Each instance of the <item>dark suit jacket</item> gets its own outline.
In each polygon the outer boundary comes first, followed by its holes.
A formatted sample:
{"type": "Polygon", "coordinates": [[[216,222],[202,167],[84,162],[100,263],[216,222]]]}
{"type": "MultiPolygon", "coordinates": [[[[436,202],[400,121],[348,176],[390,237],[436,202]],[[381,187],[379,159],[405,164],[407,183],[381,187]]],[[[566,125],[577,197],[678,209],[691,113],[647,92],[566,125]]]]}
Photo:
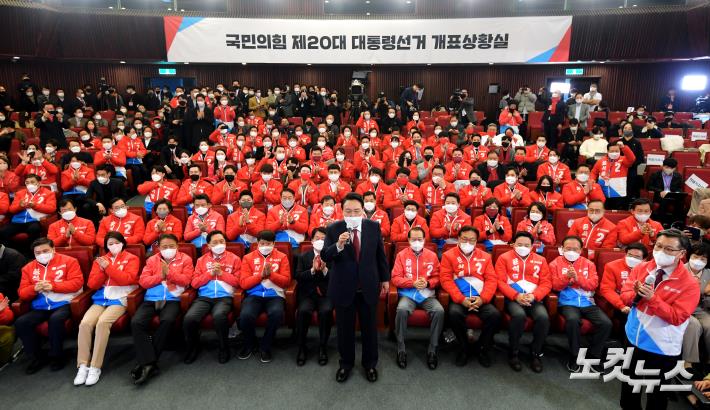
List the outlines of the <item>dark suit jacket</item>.
{"type": "Polygon", "coordinates": [[[328,295],[328,286],[333,266],[333,262],[326,263],[329,273],[324,276],[322,271],[316,271],[313,275],[311,271],[315,254],[312,249],[298,256],[297,265],[294,277],[297,282],[297,300],[299,301],[305,298],[310,297],[317,298],[319,295],[318,291],[320,291],[320,295],[328,295]]]}
{"type": "MultiPolygon", "coordinates": [[[[663,179],[663,171],[657,171],[650,176],[649,181],[647,185],[647,190],[654,192],[654,201],[660,201],[661,199],[659,193],[665,190],[663,179]]],[[[680,173],[674,172],[671,179],[670,190],[672,192],[683,192],[683,179],[680,173]]]]}
{"type": "Polygon", "coordinates": [[[360,248],[359,263],[355,261],[355,256],[352,244],[346,244],[342,252],[338,252],[337,247],[338,236],[347,230],[345,221],[337,221],[328,226],[324,247],[320,257],[327,263],[332,262],[333,268],[330,273],[329,295],[334,305],[345,306],[352,304],[359,284],[366,302],[373,307],[377,304],[380,292],[381,282],[390,281],[390,272],[384,250],[384,246],[379,223],[363,218],[360,233],[361,244],[360,248]]]}
{"type": "Polygon", "coordinates": [[[97,179],[91,182],[88,188],[86,197],[88,202],[101,203],[108,209],[110,208],[109,202],[112,198],[117,197],[127,199],[126,189],[123,180],[119,178],[111,178],[108,184],[104,185],[100,184],[97,179]]]}

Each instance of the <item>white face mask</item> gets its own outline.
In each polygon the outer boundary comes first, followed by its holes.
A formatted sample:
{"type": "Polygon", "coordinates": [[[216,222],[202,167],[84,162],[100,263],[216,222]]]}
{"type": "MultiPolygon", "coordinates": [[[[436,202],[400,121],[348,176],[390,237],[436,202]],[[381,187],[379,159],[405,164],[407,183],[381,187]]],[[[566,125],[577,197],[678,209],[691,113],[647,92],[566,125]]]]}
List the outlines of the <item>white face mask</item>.
{"type": "Polygon", "coordinates": [[[262,174],[262,178],[265,182],[269,182],[272,178],[272,174],[262,174]]]}
{"type": "Polygon", "coordinates": [[[675,262],[675,256],[666,254],[664,251],[653,251],[653,257],[657,267],[662,268],[672,266],[675,262]]]}
{"type": "Polygon", "coordinates": [[[321,149],[325,147],[326,146],[326,142],[321,140],[317,142],[317,146],[321,148],[321,149]]]}
{"type": "Polygon", "coordinates": [[[538,141],[536,144],[538,148],[542,148],[545,147],[546,142],[542,142],[538,141]]]}
{"type": "Polygon", "coordinates": [[[105,150],[107,150],[107,151],[112,149],[113,145],[112,143],[103,143],[102,145],[105,150]]]}
{"type": "Polygon", "coordinates": [[[359,226],[360,226],[362,218],[361,216],[349,217],[345,216],[344,219],[348,228],[355,228],[359,226]]]}
{"type": "Polygon", "coordinates": [[[331,216],[332,215],[334,211],[334,207],[332,206],[324,206],[323,209],[323,214],[327,216],[331,216]]]}
{"type": "Polygon", "coordinates": [[[487,166],[493,168],[497,166],[498,165],[498,161],[496,160],[487,160],[487,166]]]}
{"type": "Polygon", "coordinates": [[[190,158],[185,157],[181,157],[183,158],[180,158],[180,161],[182,165],[186,165],[190,162],[190,158]]]}
{"type": "Polygon", "coordinates": [[[526,257],[530,254],[531,250],[531,248],[530,247],[520,246],[516,246],[514,249],[517,254],[521,257],[525,258],[526,257]]]}
{"type": "Polygon", "coordinates": [[[536,222],[542,220],[542,215],[541,213],[531,212],[529,216],[531,221],[536,222]]]}
{"type": "Polygon", "coordinates": [[[75,170],[80,168],[81,167],[81,163],[79,162],[71,162],[70,167],[71,165],[71,168],[75,169],[75,170]]]}
{"type": "Polygon", "coordinates": [[[151,178],[154,182],[160,182],[162,180],[162,176],[158,174],[153,174],[152,173],[151,178]]]}
{"type": "Polygon", "coordinates": [[[594,140],[600,140],[602,137],[602,135],[600,134],[594,134],[593,137],[594,140]]]}
{"type": "Polygon", "coordinates": [[[275,158],[277,161],[281,161],[284,160],[285,156],[285,154],[283,153],[276,153],[275,158]]]}
{"type": "Polygon", "coordinates": [[[54,152],[55,152],[56,149],[54,147],[48,146],[45,149],[46,153],[50,153],[50,154],[54,152]]]}
{"type": "Polygon", "coordinates": [[[580,253],[573,251],[565,251],[564,250],[563,255],[568,261],[572,262],[576,262],[579,258],[581,255],[580,253]]]}
{"type": "Polygon", "coordinates": [[[351,136],[351,132],[349,131],[344,131],[343,133],[344,137],[349,137],[351,136]]]}
{"type": "Polygon", "coordinates": [[[320,239],[318,240],[316,240],[312,241],[312,245],[314,250],[319,252],[323,249],[324,245],[324,240],[320,239]]]}
{"type": "Polygon", "coordinates": [[[266,148],[270,148],[272,146],[272,142],[270,141],[265,141],[264,140],[263,145],[266,148]]]}
{"type": "Polygon", "coordinates": [[[39,185],[31,184],[30,184],[26,186],[27,191],[31,193],[34,193],[39,189],[39,185]]]}
{"type": "Polygon", "coordinates": [[[97,176],[97,181],[101,184],[106,184],[108,182],[108,178],[107,177],[99,176],[98,178],[97,176]]]}
{"type": "Polygon", "coordinates": [[[370,148],[370,144],[368,143],[362,143],[361,146],[363,150],[368,150],[370,148]]]}
{"type": "Polygon", "coordinates": [[[417,211],[409,210],[405,210],[404,213],[405,218],[408,220],[414,220],[417,215],[417,211]]]}
{"type": "Polygon", "coordinates": [[[211,250],[215,255],[219,255],[223,254],[226,249],[226,244],[216,244],[218,245],[211,246],[211,250]]]}
{"type": "Polygon", "coordinates": [[[400,144],[398,143],[400,142],[391,142],[390,146],[394,149],[398,148],[400,144]]]}
{"type": "Polygon", "coordinates": [[[255,137],[256,137],[258,133],[255,131],[250,131],[250,136],[255,137]]]}
{"type": "Polygon", "coordinates": [[[364,206],[365,211],[370,212],[372,212],[376,207],[376,203],[374,202],[366,202],[365,201],[364,206]]]}
{"type": "Polygon", "coordinates": [[[337,182],[339,179],[340,175],[338,174],[328,174],[328,177],[331,182],[337,182]]]}
{"type": "Polygon", "coordinates": [[[415,240],[411,242],[410,243],[411,249],[415,252],[420,252],[423,250],[424,246],[424,241],[419,240],[415,240]]]}
{"type": "Polygon", "coordinates": [[[35,256],[35,257],[37,261],[38,262],[43,265],[47,265],[50,262],[54,255],[54,251],[49,253],[45,253],[38,255],[35,256]]]}
{"type": "Polygon", "coordinates": [[[208,151],[209,147],[208,145],[200,145],[199,148],[200,151],[204,153],[208,151]]]}
{"type": "Polygon", "coordinates": [[[177,249],[173,248],[166,248],[168,249],[164,249],[160,250],[161,255],[164,259],[168,259],[169,260],[175,257],[176,253],[177,253],[177,249]]]}
{"type": "Polygon", "coordinates": [[[437,137],[442,131],[441,129],[435,129],[434,132],[434,133],[437,137]]]}
{"type": "Polygon", "coordinates": [[[517,177],[515,176],[506,176],[505,179],[506,183],[510,185],[512,185],[516,183],[517,181],[517,177]]]}
{"type": "Polygon", "coordinates": [[[267,256],[273,251],[273,246],[259,246],[258,248],[260,253],[264,256],[266,257],[267,256]]]}
{"type": "Polygon", "coordinates": [[[126,216],[127,214],[127,209],[125,208],[121,208],[121,209],[114,211],[114,215],[119,218],[122,218],[126,216]]]}
{"type": "Polygon", "coordinates": [[[602,219],[603,215],[597,214],[588,214],[588,218],[594,223],[596,223],[600,220],[602,219]]]}
{"type": "Polygon", "coordinates": [[[554,165],[555,164],[559,161],[559,158],[555,156],[549,156],[549,162],[554,165]]]}
{"type": "Polygon", "coordinates": [[[608,155],[609,159],[613,160],[617,160],[620,156],[620,153],[614,152],[609,152],[608,155]]]}
{"type": "Polygon", "coordinates": [[[255,163],[255,159],[253,158],[247,158],[245,161],[247,165],[254,165],[255,163]]]}
{"type": "Polygon", "coordinates": [[[39,159],[37,160],[33,160],[32,163],[34,166],[41,166],[43,162],[43,160],[39,159]]]}
{"type": "Polygon", "coordinates": [[[73,153],[79,153],[81,150],[82,149],[78,146],[73,146],[68,149],[73,153]]]}
{"type": "Polygon", "coordinates": [[[345,155],[339,154],[337,155],[336,156],[336,160],[339,162],[341,162],[345,160],[345,155]]]}
{"type": "Polygon", "coordinates": [[[697,271],[701,270],[705,268],[707,264],[707,262],[697,258],[691,258],[689,261],[689,266],[690,264],[691,268],[697,271]]]}
{"type": "Polygon", "coordinates": [[[651,215],[649,214],[634,214],[635,219],[639,222],[642,223],[643,223],[647,222],[650,218],[651,215]]]}
{"type": "Polygon", "coordinates": [[[218,154],[220,155],[216,155],[216,159],[221,162],[225,161],[226,157],[224,154],[218,154]]]}
{"type": "Polygon", "coordinates": [[[73,220],[76,216],[76,212],[74,211],[65,211],[61,213],[62,218],[67,221],[69,221],[73,220]]]}
{"type": "Polygon", "coordinates": [[[122,250],[123,248],[123,244],[121,243],[115,243],[107,246],[109,251],[114,255],[115,255],[119,254],[122,250]]]}
{"type": "Polygon", "coordinates": [[[297,141],[291,140],[293,141],[289,141],[288,145],[292,148],[294,148],[298,145],[298,141],[297,141]]]}
{"type": "Polygon", "coordinates": [[[464,254],[468,254],[474,251],[475,245],[468,243],[460,243],[459,246],[461,250],[464,254]]]}
{"type": "Polygon", "coordinates": [[[196,207],[195,210],[196,213],[201,216],[205,215],[208,211],[208,207],[196,207]]]}
{"type": "Polygon", "coordinates": [[[579,182],[584,183],[588,182],[589,178],[589,174],[584,173],[580,174],[578,173],[576,176],[576,178],[579,182]]]}
{"type": "Polygon", "coordinates": [[[631,268],[633,268],[638,265],[643,261],[635,257],[627,256],[625,258],[625,263],[631,268]]]}
{"type": "Polygon", "coordinates": [[[458,211],[459,207],[459,205],[455,204],[445,204],[443,207],[446,212],[450,214],[456,213],[458,211]]]}

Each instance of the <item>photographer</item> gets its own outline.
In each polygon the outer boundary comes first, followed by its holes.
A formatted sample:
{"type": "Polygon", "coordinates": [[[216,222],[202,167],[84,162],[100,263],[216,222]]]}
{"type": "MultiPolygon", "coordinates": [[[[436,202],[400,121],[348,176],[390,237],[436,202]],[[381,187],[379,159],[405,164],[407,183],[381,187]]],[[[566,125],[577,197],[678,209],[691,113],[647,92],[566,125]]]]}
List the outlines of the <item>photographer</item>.
{"type": "Polygon", "coordinates": [[[380,120],[384,119],[388,112],[389,108],[397,109],[394,102],[388,99],[383,91],[380,91],[371,109],[371,111],[377,114],[380,120]]]}
{"type": "Polygon", "coordinates": [[[337,98],[337,92],[334,90],[332,90],[329,98],[325,104],[326,119],[329,115],[333,117],[333,124],[328,126],[331,128],[334,126],[340,127],[341,123],[341,118],[343,109],[337,98]]]}
{"type": "Polygon", "coordinates": [[[396,117],[396,111],[394,106],[390,106],[387,111],[386,115],[380,117],[379,123],[381,132],[384,134],[392,134],[392,131],[396,128],[401,129],[404,125],[400,118],[396,117]]]}
{"type": "Polygon", "coordinates": [[[447,109],[449,113],[453,115],[458,114],[462,104],[463,100],[462,96],[462,92],[460,89],[456,89],[450,97],[447,105],[447,109]]]}
{"type": "Polygon", "coordinates": [[[537,95],[533,93],[528,85],[524,85],[524,86],[520,88],[514,98],[518,103],[518,109],[523,116],[525,116],[530,112],[536,111],[535,107],[535,103],[537,99],[537,95]]]}
{"type": "Polygon", "coordinates": [[[466,126],[470,123],[476,124],[477,120],[474,105],[475,101],[472,95],[469,95],[467,89],[462,89],[461,92],[461,109],[459,114],[464,126],[466,126]]]}

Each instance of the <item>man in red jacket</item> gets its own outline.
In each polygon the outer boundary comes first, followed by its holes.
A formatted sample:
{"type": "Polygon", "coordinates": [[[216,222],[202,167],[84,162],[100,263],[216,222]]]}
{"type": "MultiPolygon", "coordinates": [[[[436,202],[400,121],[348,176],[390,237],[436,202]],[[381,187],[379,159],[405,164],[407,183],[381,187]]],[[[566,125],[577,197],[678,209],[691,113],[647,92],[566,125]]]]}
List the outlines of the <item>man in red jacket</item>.
{"type": "Polygon", "coordinates": [[[455,193],[456,191],[453,183],[449,183],[444,179],[445,167],[441,165],[435,165],[431,171],[431,181],[422,183],[420,187],[421,196],[423,197],[425,205],[429,208],[432,206],[443,206],[444,204],[445,196],[450,193],[455,193]]]}
{"type": "Polygon", "coordinates": [[[272,361],[271,347],[276,331],[283,321],[284,313],[285,289],[291,284],[291,277],[290,262],[287,255],[275,249],[275,233],[266,229],[258,235],[258,249],[246,255],[243,260],[241,267],[240,280],[240,286],[247,293],[242,302],[242,307],[239,320],[239,326],[245,335],[245,341],[242,349],[239,353],[239,359],[244,360],[249,358],[256,345],[255,325],[258,317],[264,311],[267,315],[267,325],[260,343],[260,361],[266,363],[272,361]]]}
{"type": "Polygon", "coordinates": [[[213,185],[202,178],[201,171],[201,167],[194,163],[188,166],[188,175],[189,181],[187,180],[183,181],[176,196],[176,206],[190,206],[192,203],[196,195],[205,194],[212,198],[213,196],[213,185]]]}
{"type": "Polygon", "coordinates": [[[604,201],[605,197],[601,187],[596,181],[590,181],[590,169],[588,165],[584,164],[578,166],[575,176],[575,180],[563,186],[562,191],[563,202],[566,207],[580,209],[586,209],[588,203],[594,200],[604,201]]]}
{"type": "Polygon", "coordinates": [[[113,198],[110,202],[111,213],[103,218],[100,223],[96,238],[96,244],[99,246],[104,246],[104,239],[107,233],[111,231],[116,231],[121,233],[129,244],[137,244],[142,243],[145,231],[145,223],[141,217],[131,212],[129,212],[124,200],[120,198],[113,198]]]}
{"type": "Polygon", "coordinates": [[[240,192],[239,199],[239,207],[234,209],[227,219],[227,236],[229,240],[241,243],[247,248],[256,241],[256,237],[260,231],[264,230],[266,219],[266,215],[258,209],[254,208],[254,200],[251,192],[247,190],[240,192]]]}
{"type": "Polygon", "coordinates": [[[599,293],[614,309],[614,316],[624,324],[626,323],[627,316],[631,309],[631,307],[624,303],[620,295],[623,285],[627,281],[629,274],[633,268],[642,263],[648,256],[648,250],[643,244],[636,242],[627,246],[625,257],[610,262],[605,265],[599,288],[599,293]]]}
{"type": "Polygon", "coordinates": [[[458,246],[447,251],[442,256],[440,278],[442,289],[450,294],[449,315],[450,323],[460,346],[456,359],[456,366],[464,366],[468,360],[468,342],[466,318],[469,314],[476,314],[484,324],[478,343],[480,349],[479,362],[483,367],[490,367],[492,363],[490,353],[493,346],[493,338],[499,327],[501,319],[501,314],[491,302],[495,294],[498,280],[489,254],[475,246],[479,235],[478,230],[470,226],[465,226],[460,229],[458,236],[458,246]]]}
{"type": "Polygon", "coordinates": [[[9,210],[13,215],[10,223],[3,226],[0,230],[0,243],[7,245],[11,243],[12,238],[17,234],[21,232],[27,233],[30,240],[34,240],[40,236],[42,229],[39,221],[44,218],[56,212],[56,198],[55,193],[44,187],[40,186],[40,177],[34,174],[28,174],[25,178],[25,188],[16,192],[9,210]]]}
{"type": "Polygon", "coordinates": [[[291,189],[287,188],[281,192],[281,204],[271,208],[267,214],[265,228],[275,232],[277,241],[282,242],[288,242],[294,247],[298,247],[300,243],[304,240],[308,230],[308,211],[303,207],[295,203],[295,194],[291,189]]]}
{"type": "Polygon", "coordinates": [[[581,238],[583,242],[583,248],[587,249],[592,248],[612,248],[616,247],[617,239],[617,226],[606,218],[604,216],[604,203],[600,200],[593,200],[589,202],[587,211],[589,215],[574,220],[568,232],[567,236],[577,236],[581,238]]]}
{"type": "Polygon", "coordinates": [[[372,220],[380,224],[380,228],[382,236],[386,240],[390,238],[391,229],[389,216],[385,211],[377,207],[377,203],[376,192],[368,191],[363,194],[365,218],[372,220]]]}
{"type": "Polygon", "coordinates": [[[59,214],[61,219],[51,224],[48,229],[47,237],[53,241],[56,246],[64,247],[65,246],[93,246],[96,234],[96,230],[92,221],[76,216],[76,207],[74,203],[71,199],[63,199],[59,204],[59,214]]]}
{"type": "Polygon", "coordinates": [[[386,209],[390,209],[399,206],[403,206],[404,202],[408,200],[413,200],[421,204],[423,201],[419,188],[410,181],[410,169],[401,167],[397,171],[397,181],[390,185],[389,189],[385,194],[383,207],[386,209]]]}
{"type": "Polygon", "coordinates": [[[509,364],[514,371],[521,371],[522,367],[518,355],[520,340],[525,328],[526,317],[530,316],[534,320],[531,369],[538,374],[542,371],[542,365],[541,358],[543,345],[549,329],[549,315],[542,302],[551,290],[552,284],[548,264],[544,258],[532,251],[534,239],[530,233],[522,231],[516,233],[513,239],[514,249],[501,255],[496,262],[496,271],[498,278],[498,289],[506,297],[505,306],[511,318],[509,326],[509,364]]]}
{"type": "Polygon", "coordinates": [[[634,242],[640,242],[650,250],[656,239],[657,234],[663,230],[663,226],[659,223],[650,219],[651,215],[651,201],[646,198],[637,198],[632,203],[630,207],[632,215],[620,221],[617,226],[618,232],[618,241],[623,245],[628,245],[634,242]]]}
{"type": "Polygon", "coordinates": [[[417,307],[424,309],[430,318],[430,335],[427,356],[427,365],[433,371],[438,365],[438,357],[437,348],[444,322],[444,310],[436,296],[435,291],[439,283],[439,262],[436,253],[424,247],[425,241],[425,233],[423,229],[416,227],[409,231],[409,247],[404,249],[397,254],[392,272],[391,282],[397,289],[400,298],[396,310],[395,321],[397,344],[397,363],[400,368],[407,368],[407,357],[404,343],[408,319],[417,307]]]}
{"type": "Polygon", "coordinates": [[[54,245],[52,241],[46,238],[40,238],[33,242],[31,248],[36,258],[23,267],[21,280],[18,292],[20,300],[31,303],[31,308],[29,312],[19,317],[15,322],[15,326],[18,337],[22,340],[25,352],[30,358],[30,363],[26,369],[26,374],[34,374],[46,364],[40,354],[39,336],[36,331],[36,326],[46,321],[48,325],[50,352],[49,354],[51,369],[56,371],[62,369],[65,363],[63,348],[63,344],[65,333],[65,321],[71,317],[69,302],[79,294],[84,283],[84,278],[77,260],[71,257],[55,253],[54,245]]]}

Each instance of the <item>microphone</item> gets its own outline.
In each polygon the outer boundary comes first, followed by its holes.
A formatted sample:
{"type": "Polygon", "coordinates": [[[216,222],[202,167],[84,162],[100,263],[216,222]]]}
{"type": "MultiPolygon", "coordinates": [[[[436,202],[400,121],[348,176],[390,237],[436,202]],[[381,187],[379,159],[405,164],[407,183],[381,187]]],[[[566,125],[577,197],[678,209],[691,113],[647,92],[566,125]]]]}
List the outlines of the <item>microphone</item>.
{"type": "Polygon", "coordinates": [[[347,227],[347,230],[350,236],[347,242],[348,244],[352,244],[353,229],[349,227],[347,227]]]}
{"type": "MultiPolygon", "coordinates": [[[[657,276],[652,273],[650,273],[645,279],[644,283],[647,285],[652,286],[655,284],[656,277],[657,276]]],[[[641,295],[637,294],[632,303],[632,306],[636,306],[640,301],[643,297],[641,295]]]]}

